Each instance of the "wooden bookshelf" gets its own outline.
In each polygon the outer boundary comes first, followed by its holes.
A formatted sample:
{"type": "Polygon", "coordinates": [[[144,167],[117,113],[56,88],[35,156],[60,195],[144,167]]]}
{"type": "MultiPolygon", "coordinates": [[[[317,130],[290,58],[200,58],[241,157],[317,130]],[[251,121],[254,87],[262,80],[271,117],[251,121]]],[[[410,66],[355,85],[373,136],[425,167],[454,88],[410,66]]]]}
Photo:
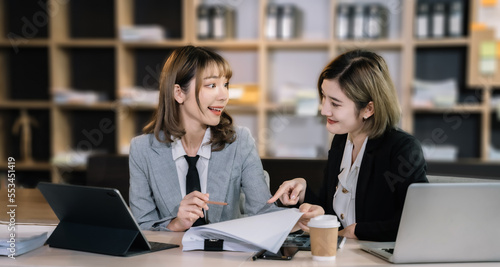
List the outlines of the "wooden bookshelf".
{"type": "MultiPolygon", "coordinates": [[[[45,12],[36,1],[20,5],[14,1],[0,0],[0,98],[0,124],[5,129],[0,132],[0,157],[19,155],[19,144],[3,145],[12,142],[12,124],[22,109],[42,121],[49,121],[37,129],[45,139],[41,142],[48,144],[48,151],[37,156],[35,164],[19,165],[20,170],[39,171],[54,181],[81,179],[85,170],[80,167],[62,174],[60,168],[52,166],[51,159],[59,153],[77,150],[92,141],[82,135],[81,131],[99,130],[99,121],[108,120],[115,129],[110,133],[106,133],[101,144],[91,145],[90,149],[102,149],[111,154],[126,152],[131,138],[139,134],[141,129],[156,108],[152,105],[122,104],[119,98],[121,89],[144,85],[154,88],[164,60],[174,48],[190,44],[212,48],[223,55],[233,67],[233,84],[256,84],[259,88],[259,101],[254,104],[229,105],[228,110],[234,117],[236,123],[250,128],[256,139],[260,157],[274,157],[269,145],[286,134],[298,140],[309,139],[303,136],[292,136],[302,124],[313,125],[311,131],[322,133],[311,143],[298,144],[325,148],[318,151],[317,157],[326,157],[330,137],[319,117],[295,117],[295,104],[280,102],[280,89],[289,84],[296,84],[303,88],[315,89],[318,74],[326,63],[341,52],[355,48],[374,50],[386,58],[398,91],[403,113],[401,126],[422,140],[427,137],[414,128],[428,120],[437,127],[446,113],[464,117],[465,124],[478,127],[475,141],[455,131],[451,139],[457,142],[471,142],[477,145],[477,152],[467,154],[458,160],[489,162],[488,150],[493,138],[498,138],[497,122],[492,122],[492,114],[496,111],[489,106],[492,90],[481,87],[470,88],[464,78],[459,84],[461,97],[474,96],[477,101],[473,103],[463,101],[450,108],[424,108],[411,106],[412,83],[418,76],[421,62],[417,55],[449,50],[466,59],[472,41],[469,34],[460,38],[427,39],[423,40],[414,38],[413,33],[416,0],[399,0],[396,11],[392,12],[388,38],[377,40],[336,40],[334,26],[337,4],[351,1],[323,0],[306,1],[296,0],[277,0],[276,3],[292,3],[301,9],[303,22],[302,37],[289,40],[268,40],[264,33],[268,0],[227,2],[239,15],[235,21],[236,35],[228,40],[198,40],[196,26],[196,8],[200,3],[213,4],[218,1],[208,0],[145,1],[133,0],[72,0],[68,1],[46,0],[39,3],[48,3],[58,10],[49,16],[48,25],[39,25],[36,35],[23,37],[12,44],[11,32],[22,37],[20,17],[33,18],[37,12],[45,12]],[[167,29],[166,39],[159,41],[122,41],[119,30],[123,26],[157,23],[167,29]],[[67,88],[98,91],[106,97],[104,101],[91,104],[64,104],[53,102],[52,97],[53,92],[67,88]]],[[[468,24],[473,20],[477,3],[462,0],[469,5],[468,24]]],[[[466,74],[467,68],[465,61],[455,68],[458,74],[466,74]]],[[[294,141],[290,141],[289,146],[298,145],[294,141]]],[[[374,3],[365,0],[360,3],[374,3]]]]}

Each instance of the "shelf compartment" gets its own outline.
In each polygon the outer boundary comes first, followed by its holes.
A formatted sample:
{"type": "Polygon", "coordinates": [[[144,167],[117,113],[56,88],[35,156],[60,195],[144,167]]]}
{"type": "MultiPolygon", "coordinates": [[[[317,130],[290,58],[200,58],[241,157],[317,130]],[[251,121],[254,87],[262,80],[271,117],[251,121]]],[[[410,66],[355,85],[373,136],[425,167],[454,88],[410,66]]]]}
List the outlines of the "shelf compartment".
{"type": "Polygon", "coordinates": [[[229,110],[230,115],[233,119],[233,125],[237,126],[241,126],[245,127],[249,129],[252,136],[255,140],[256,144],[260,143],[260,138],[259,134],[260,132],[258,126],[258,121],[257,117],[252,114],[250,114],[246,111],[242,110],[229,110]]]}
{"type": "Polygon", "coordinates": [[[165,35],[164,38],[169,39],[184,39],[183,32],[183,10],[185,2],[181,0],[170,1],[158,0],[135,0],[133,6],[133,25],[159,25],[163,27],[165,31],[165,35]]]}
{"type": "Polygon", "coordinates": [[[456,81],[458,90],[458,104],[465,103],[467,104],[478,103],[482,101],[482,94],[481,90],[474,90],[470,88],[467,88],[466,84],[467,48],[465,47],[427,47],[416,49],[415,60],[416,64],[415,71],[415,79],[418,79],[428,81],[441,81],[447,79],[453,79],[456,81]]]}
{"type": "Polygon", "coordinates": [[[132,57],[134,62],[128,63],[134,66],[134,74],[129,74],[134,76],[134,80],[133,82],[134,86],[140,87],[148,89],[158,90],[159,86],[161,72],[165,62],[168,57],[173,51],[173,49],[163,48],[148,49],[138,48],[130,51],[133,55],[132,57]]]}
{"type": "Polygon", "coordinates": [[[261,143],[263,140],[268,144],[266,154],[273,157],[312,158],[325,157],[329,146],[328,141],[328,132],[325,127],[326,123],[322,117],[318,116],[312,116],[302,117],[276,112],[274,112],[268,115],[267,127],[259,131],[259,139],[261,143]]]}
{"type": "Polygon", "coordinates": [[[17,162],[16,164],[16,177],[15,183],[17,188],[36,188],[39,182],[51,182],[51,173],[50,171],[40,170],[17,170],[17,162]]]}
{"type": "Polygon", "coordinates": [[[446,112],[441,114],[428,113],[420,114],[416,114],[414,117],[413,135],[424,145],[434,146],[443,145],[452,145],[459,148],[457,158],[457,160],[472,158],[480,158],[481,136],[481,114],[470,113],[466,112],[446,112]]]}
{"type": "Polygon", "coordinates": [[[0,69],[2,69],[0,85],[0,94],[6,99],[15,101],[20,100],[24,101],[31,100],[45,101],[49,100],[49,76],[48,49],[44,48],[22,47],[17,52],[12,49],[0,49],[0,69]]]}
{"type": "MultiPolygon", "coordinates": [[[[232,70],[232,76],[229,82],[231,88],[231,85],[239,85],[250,84],[258,86],[259,72],[259,55],[257,51],[252,49],[244,50],[236,50],[218,48],[214,50],[225,59],[226,59],[230,66],[232,70]]],[[[259,92],[260,94],[260,88],[258,88],[259,92]]]]}
{"type": "Polygon", "coordinates": [[[67,125],[64,127],[68,132],[66,136],[70,137],[69,147],[66,147],[67,151],[86,152],[93,152],[116,153],[116,113],[113,111],[79,110],[70,110],[65,112],[67,125]]]}
{"type": "Polygon", "coordinates": [[[29,147],[34,163],[26,163],[21,157],[21,152],[23,145],[23,135],[24,133],[22,123],[19,127],[16,135],[13,131],[16,123],[20,118],[22,112],[18,109],[2,109],[0,112],[0,125],[2,125],[5,130],[0,135],[0,156],[5,159],[8,157],[14,157],[16,160],[16,165],[25,163],[28,165],[40,162],[47,162],[50,160],[51,142],[51,131],[50,110],[38,109],[35,110],[27,109],[28,116],[35,121],[30,121],[29,128],[31,132],[31,147],[29,147]]]}
{"type": "Polygon", "coordinates": [[[69,13],[68,17],[70,26],[69,29],[69,38],[115,38],[116,34],[115,31],[115,1],[89,0],[71,0],[69,3],[69,13]]]}
{"type": "Polygon", "coordinates": [[[114,101],[116,98],[115,93],[116,87],[115,50],[111,48],[71,48],[62,50],[65,52],[61,56],[68,66],[67,69],[63,65],[57,66],[60,75],[65,75],[70,77],[63,77],[66,81],[66,85],[59,84],[57,87],[68,88],[79,91],[84,90],[94,91],[100,94],[100,101],[114,101]]]}
{"type": "Polygon", "coordinates": [[[31,39],[36,38],[48,38],[48,25],[50,22],[50,14],[47,13],[48,8],[47,4],[48,0],[42,0],[38,1],[1,1],[4,5],[3,15],[5,16],[1,24],[6,23],[0,27],[4,27],[3,30],[2,38],[21,38],[31,42],[31,39]]]}
{"type": "Polygon", "coordinates": [[[151,121],[154,111],[152,110],[150,111],[138,111],[134,112],[133,116],[134,118],[133,119],[135,127],[134,136],[138,136],[138,135],[142,134],[142,129],[151,121]]]}
{"type": "Polygon", "coordinates": [[[296,98],[291,91],[304,90],[317,92],[317,80],[322,70],[330,59],[328,49],[274,49],[269,51],[267,61],[268,68],[267,81],[267,97],[271,103],[284,103],[292,101],[296,98]]]}

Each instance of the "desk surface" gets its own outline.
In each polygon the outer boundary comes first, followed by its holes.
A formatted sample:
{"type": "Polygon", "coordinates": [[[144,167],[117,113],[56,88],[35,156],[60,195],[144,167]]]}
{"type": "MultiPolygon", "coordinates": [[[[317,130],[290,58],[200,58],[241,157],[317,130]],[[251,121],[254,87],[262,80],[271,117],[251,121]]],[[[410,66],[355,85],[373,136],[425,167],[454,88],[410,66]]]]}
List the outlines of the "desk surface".
{"type": "MultiPolygon", "coordinates": [[[[355,240],[348,240],[343,248],[338,251],[336,262],[313,262],[310,252],[301,251],[290,261],[252,260],[253,253],[233,252],[212,252],[196,251],[182,252],[182,248],[177,248],[129,257],[119,257],[62,249],[53,248],[45,246],[12,259],[0,255],[0,266],[117,266],[121,267],[132,266],[171,266],[180,267],[185,266],[190,267],[215,266],[219,267],[248,266],[348,266],[391,266],[391,264],[359,249],[359,242],[355,240]]],[[[37,189],[17,191],[16,198],[18,205],[17,222],[42,223],[58,223],[57,219],[37,189]]],[[[144,231],[149,241],[172,243],[181,245],[183,233],[160,232],[144,231]]],[[[33,232],[52,231],[56,226],[24,225],[18,225],[16,232],[33,232]]],[[[5,222],[6,191],[0,191],[1,218],[5,222]]],[[[448,264],[445,266],[500,266],[496,263],[472,263],[448,264]]],[[[7,225],[2,224],[0,233],[6,233],[7,225]]],[[[443,264],[425,264],[426,267],[443,266],[443,264]]],[[[420,265],[396,265],[399,266],[410,266],[414,267],[420,265]]]]}
{"type": "MultiPolygon", "coordinates": [[[[334,262],[313,262],[310,252],[301,251],[290,261],[258,260],[254,262],[251,258],[254,253],[234,252],[212,252],[196,251],[182,252],[181,247],[130,257],[118,257],[49,247],[44,246],[13,259],[6,257],[0,257],[0,266],[7,266],[118,266],[122,267],[131,266],[172,266],[179,267],[186,266],[190,267],[213,266],[221,267],[248,266],[342,266],[391,266],[392,264],[386,262],[359,249],[359,242],[352,240],[348,240],[343,248],[338,251],[337,258],[334,262]]],[[[183,233],[157,232],[145,231],[147,238],[152,241],[181,244],[183,233]]],[[[45,231],[53,229],[55,226],[28,226],[20,225],[18,231],[31,231],[35,228],[45,231]]],[[[498,266],[500,263],[462,263],[460,264],[448,264],[445,266],[498,266]]],[[[443,266],[443,264],[425,264],[426,267],[443,266]]],[[[396,265],[399,266],[410,266],[414,267],[419,265],[413,264],[409,265],[396,265]]]]}

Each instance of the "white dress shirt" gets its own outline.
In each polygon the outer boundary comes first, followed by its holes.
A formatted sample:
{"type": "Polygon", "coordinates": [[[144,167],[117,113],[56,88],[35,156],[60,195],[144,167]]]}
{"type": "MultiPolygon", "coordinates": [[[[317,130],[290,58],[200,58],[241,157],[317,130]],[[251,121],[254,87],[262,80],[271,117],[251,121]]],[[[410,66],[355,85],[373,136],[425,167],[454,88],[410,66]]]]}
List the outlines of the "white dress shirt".
{"type": "Polygon", "coordinates": [[[356,190],[359,172],[368,137],[366,137],[360,150],[353,164],[352,161],[352,154],[354,146],[349,135],[346,143],[340,168],[341,170],[338,176],[338,180],[339,180],[333,201],[333,208],[344,228],[352,224],[356,223],[355,208],[355,202],[356,190]]]}
{"type": "MultiPolygon", "coordinates": [[[[200,156],[196,164],[197,169],[199,174],[200,181],[200,185],[202,193],[207,193],[208,165],[211,154],[211,145],[207,143],[209,143],[211,136],[210,128],[207,128],[200,147],[197,153],[200,156]]],[[[175,162],[179,181],[181,195],[183,198],[186,194],[186,177],[188,170],[189,165],[183,155],[187,155],[180,139],[175,139],[172,143],[172,155],[175,162]]]]}

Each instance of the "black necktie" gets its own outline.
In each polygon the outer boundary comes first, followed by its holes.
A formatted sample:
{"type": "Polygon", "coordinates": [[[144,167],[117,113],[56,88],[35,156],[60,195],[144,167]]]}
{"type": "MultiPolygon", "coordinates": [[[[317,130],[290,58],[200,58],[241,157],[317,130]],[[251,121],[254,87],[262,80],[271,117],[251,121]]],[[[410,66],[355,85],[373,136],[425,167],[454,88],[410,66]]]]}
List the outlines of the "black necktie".
{"type": "MultiPolygon", "coordinates": [[[[187,162],[189,167],[188,170],[186,177],[186,194],[188,194],[192,192],[193,191],[197,191],[201,192],[201,189],[199,175],[196,166],[196,164],[199,158],[199,154],[194,157],[190,157],[186,155],[184,156],[187,162]]],[[[194,222],[193,226],[203,225],[206,224],[206,223],[204,219],[200,217],[194,222]]]]}

